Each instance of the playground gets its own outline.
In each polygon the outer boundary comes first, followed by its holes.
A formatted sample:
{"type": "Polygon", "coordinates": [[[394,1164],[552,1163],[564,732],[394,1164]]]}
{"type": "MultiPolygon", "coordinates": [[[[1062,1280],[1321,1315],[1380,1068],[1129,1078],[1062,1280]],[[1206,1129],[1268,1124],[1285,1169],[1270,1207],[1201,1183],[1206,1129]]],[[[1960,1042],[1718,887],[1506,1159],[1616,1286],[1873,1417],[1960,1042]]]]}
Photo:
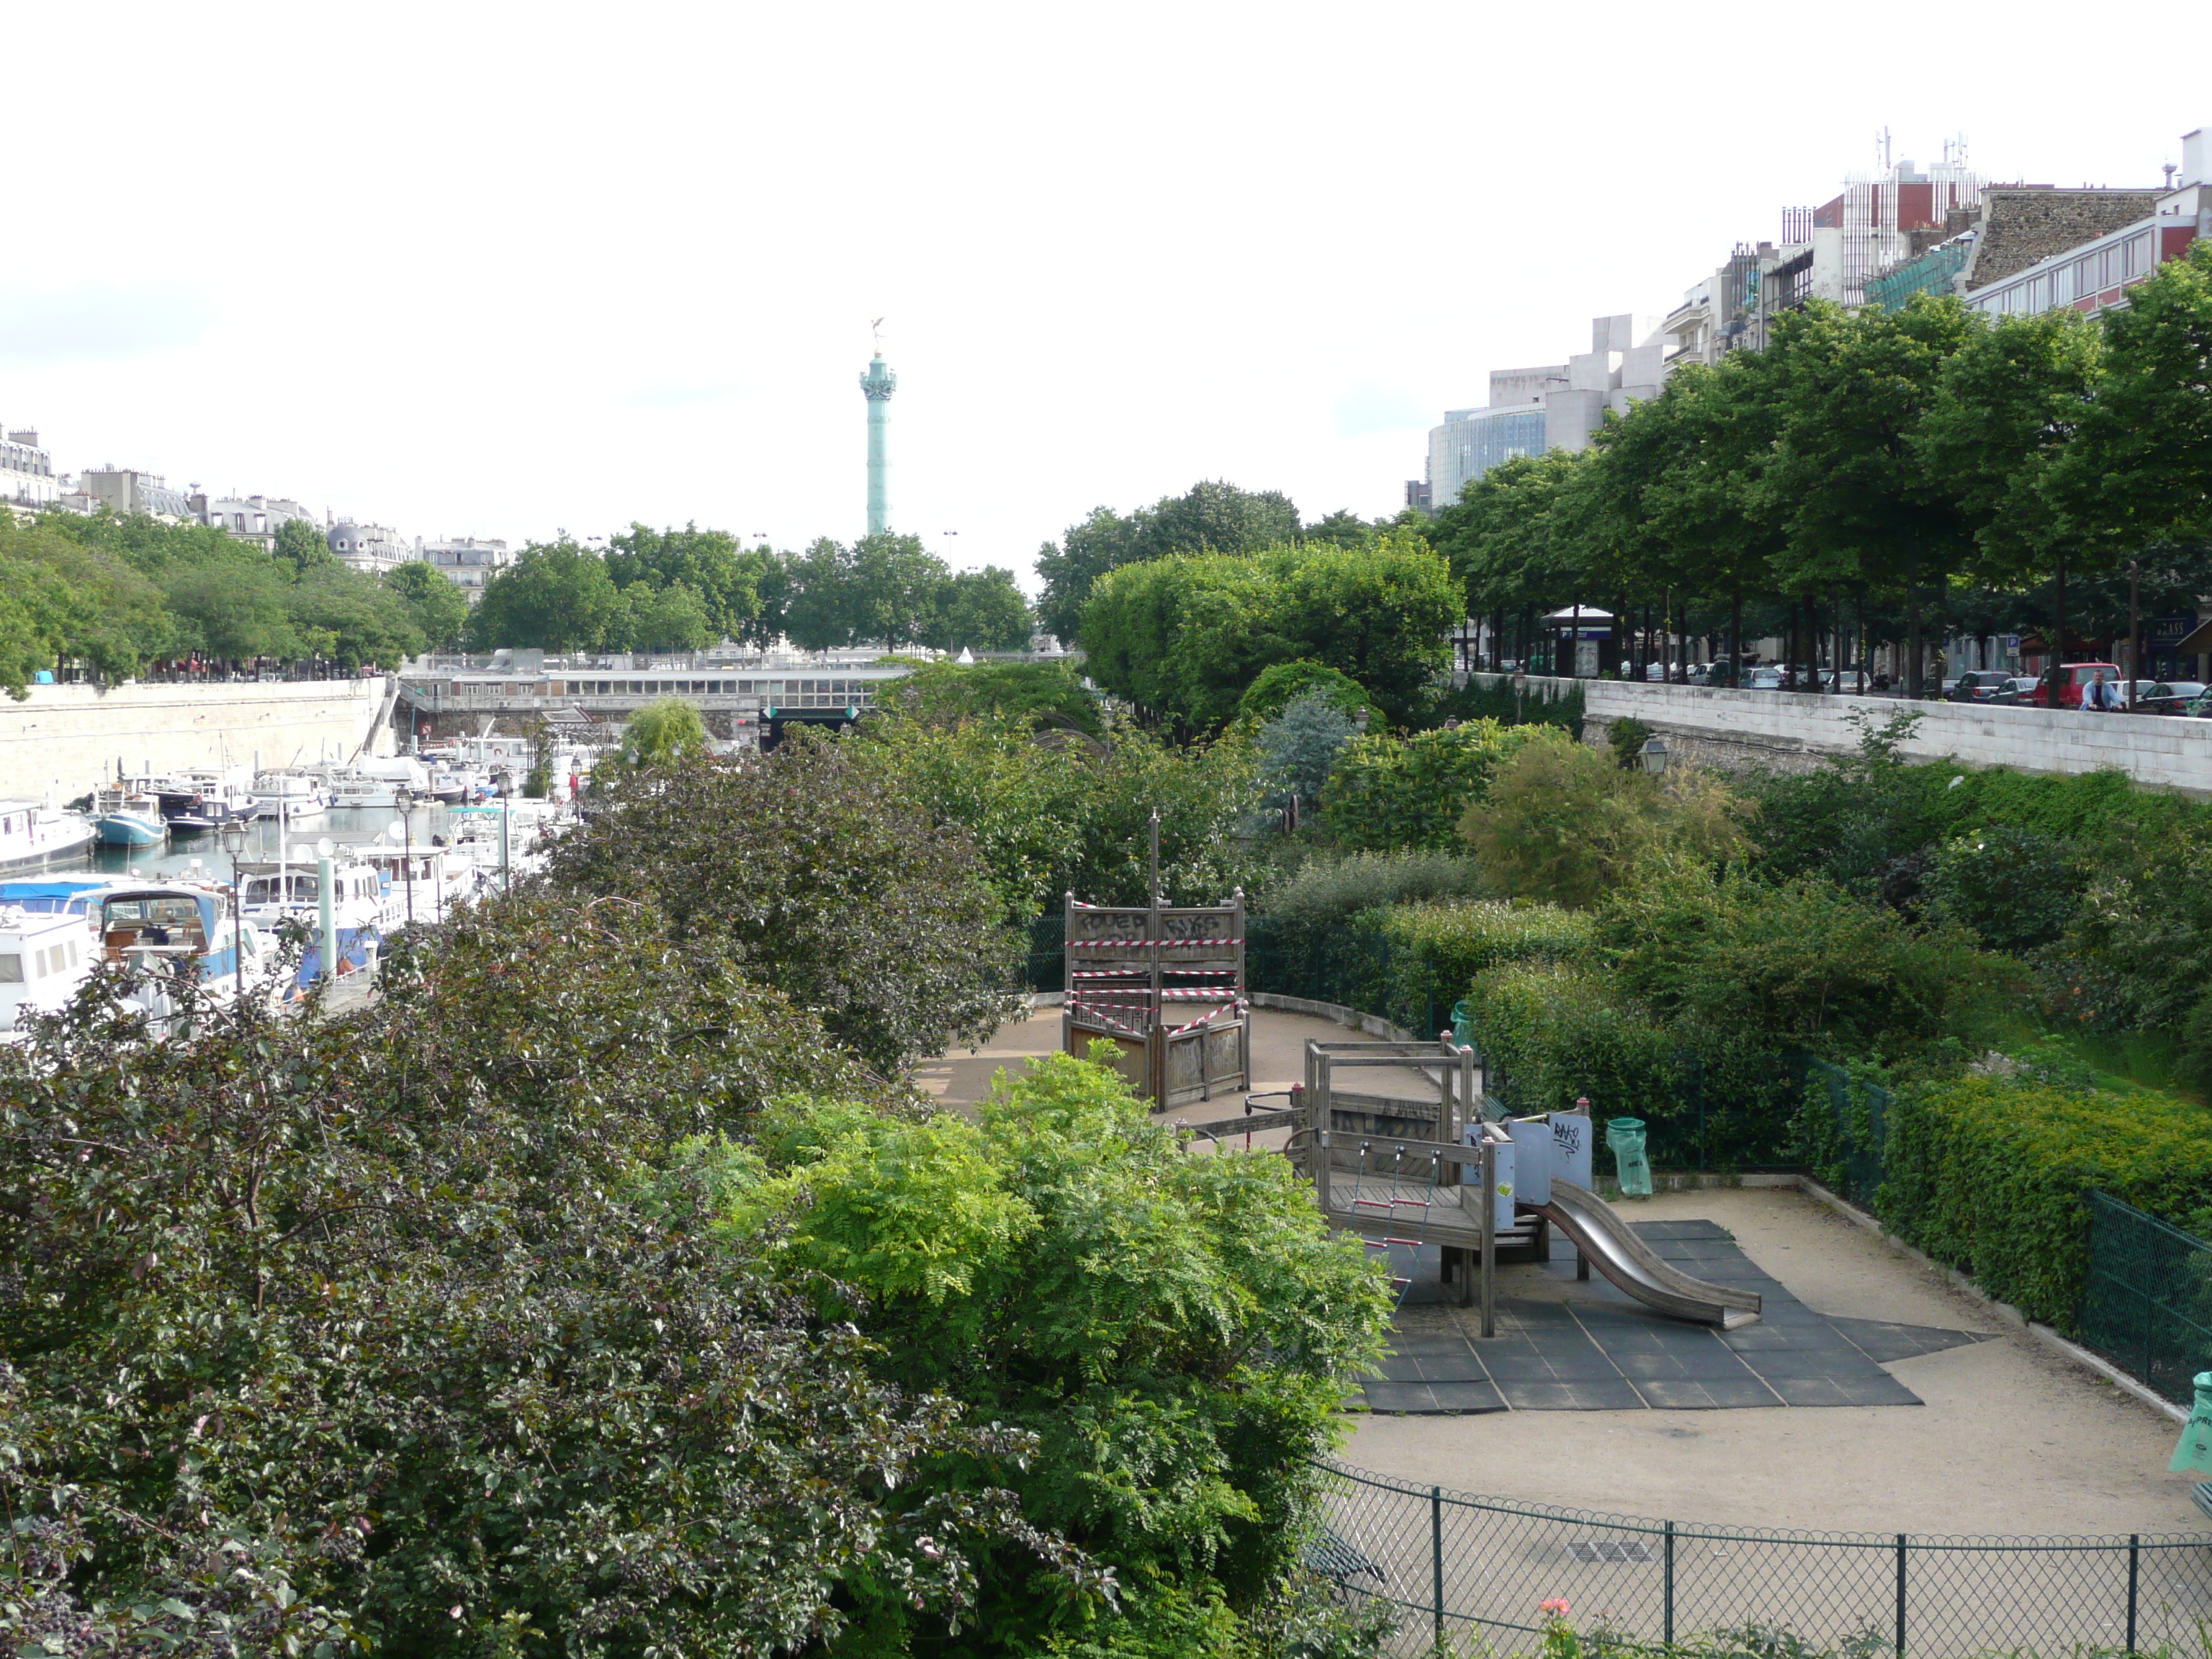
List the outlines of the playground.
{"type": "MultiPolygon", "coordinates": [[[[1386,1371],[1352,1400],[1353,1434],[1340,1455],[1349,1464],[1401,1480],[1613,1514],[1681,1516],[1750,1526],[1986,1534],[2193,1532],[2204,1526],[2185,1477],[2164,1473],[2178,1426],[2052,1351],[1863,1230],[1795,1189],[1707,1188],[1610,1205],[1658,1255],[1696,1279],[1754,1289],[1765,1304],[1759,1320],[1733,1328],[1657,1314],[1597,1274],[1577,1278],[1572,1245],[1554,1228],[1541,1261],[1528,1249],[1500,1253],[1493,1338],[1480,1336],[1480,1312],[1441,1279],[1437,1245],[1381,1247],[1407,1285],[1386,1371]]],[[[1307,1045],[1364,1040],[1330,1019],[1255,1007],[1249,1012],[1249,1082],[1245,1090],[1153,1115],[1160,1123],[1241,1121],[1244,1092],[1277,1107],[1306,1079],[1307,1045]]],[[[1001,1028],[986,1047],[922,1068],[921,1086],[956,1109],[987,1095],[993,1074],[1062,1049],[1062,1009],[1048,1006],[1001,1028]]],[[[1359,1089],[1437,1099],[1434,1079],[1408,1066],[1388,1066],[1362,1075],[1359,1089]]],[[[1291,1132],[1282,1116],[1254,1116],[1249,1149],[1280,1153],[1291,1132]]],[[[1231,1128],[1195,1139],[1194,1155],[1243,1154],[1249,1138],[1231,1128]]]]}

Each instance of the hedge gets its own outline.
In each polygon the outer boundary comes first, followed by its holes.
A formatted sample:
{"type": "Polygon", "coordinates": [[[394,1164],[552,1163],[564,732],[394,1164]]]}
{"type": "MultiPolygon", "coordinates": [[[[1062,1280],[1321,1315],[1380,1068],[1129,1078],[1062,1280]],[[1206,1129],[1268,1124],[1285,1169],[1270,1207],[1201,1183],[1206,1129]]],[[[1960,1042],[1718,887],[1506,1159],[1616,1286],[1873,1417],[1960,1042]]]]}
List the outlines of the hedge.
{"type": "Polygon", "coordinates": [[[1968,1273],[1990,1293],[2066,1332],[2075,1330],[2088,1249],[2086,1190],[2094,1188],[2199,1236],[2212,1232],[2212,1114],[2180,1099],[2152,1092],[2094,1093],[2014,1079],[1969,1076],[1903,1091],[1890,1106],[1877,1210],[1887,1225],[1938,1261],[1968,1273]]]}
{"type": "Polygon", "coordinates": [[[1401,904],[1365,911],[1353,918],[1353,927],[1374,932],[1388,942],[1380,1011],[1397,1024],[1426,1035],[1425,1020],[1441,1026],[1478,976],[1504,963],[1571,960],[1589,954],[1595,932],[1589,915],[1551,906],[1487,901],[1401,904]]]}
{"type": "Polygon", "coordinates": [[[1571,1108],[1579,1096],[1588,1095],[1599,1115],[1658,1119],[1672,1115],[1678,1094],[1675,1040],[1644,1008],[1616,993],[1605,976],[1583,967],[1557,962],[1517,962],[1497,966],[1474,981],[1467,999],[1476,1046],[1493,1079],[1492,1086],[1520,1111],[1533,1113],[1571,1108]]]}

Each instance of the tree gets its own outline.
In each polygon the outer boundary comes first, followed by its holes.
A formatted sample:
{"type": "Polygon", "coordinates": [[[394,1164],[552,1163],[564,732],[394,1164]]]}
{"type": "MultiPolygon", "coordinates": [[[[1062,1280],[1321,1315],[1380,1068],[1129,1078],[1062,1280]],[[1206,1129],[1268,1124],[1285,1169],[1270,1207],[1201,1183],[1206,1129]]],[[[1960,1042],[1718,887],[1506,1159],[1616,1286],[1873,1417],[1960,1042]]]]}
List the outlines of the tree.
{"type": "Polygon", "coordinates": [[[471,637],[480,648],[529,647],[559,653],[599,650],[611,625],[621,617],[622,600],[602,556],[565,538],[552,544],[528,544],[514,563],[495,574],[486,584],[471,621],[471,637]]]}
{"type": "Polygon", "coordinates": [[[849,548],[830,538],[817,539],[804,555],[786,562],[790,591],[785,606],[785,623],[793,642],[810,651],[841,647],[871,641],[890,647],[919,641],[928,629],[940,585],[951,579],[949,567],[925,550],[917,537],[883,532],[861,538],[849,548]]]}
{"type": "Polygon", "coordinates": [[[965,648],[994,651],[1024,650],[1030,643],[1034,621],[1029,605],[1016,583],[1012,570],[988,566],[981,571],[951,574],[937,584],[921,642],[947,652],[965,648]]]}
{"type": "Polygon", "coordinates": [[[748,972],[818,1012],[837,1041],[888,1075],[959,1040],[981,1042],[1010,1008],[1008,988],[1016,982],[1016,941],[1004,929],[973,839],[859,764],[846,748],[798,733],[757,764],[707,761],[672,772],[659,769],[612,780],[605,809],[556,847],[550,870],[556,886],[582,896],[617,896],[653,902],[678,942],[731,952],[748,972]]]}
{"type": "Polygon", "coordinates": [[[470,605],[464,592],[434,565],[420,560],[402,564],[382,576],[383,586],[404,603],[428,651],[453,650],[459,643],[470,619],[470,605]]]}
{"type": "Polygon", "coordinates": [[[1861,582],[1901,587],[1908,618],[1908,693],[1917,697],[1923,690],[1921,595],[1928,585],[1942,586],[1972,551],[1972,524],[1952,480],[1932,465],[1918,439],[1920,424],[1940,395],[1945,368],[1980,325],[1954,300],[1917,296],[1898,313],[1850,312],[1820,302],[1776,320],[1774,348],[1782,368],[1779,440],[1776,460],[1765,481],[1785,515],[1786,541],[1775,573],[1785,591],[1838,592],[1861,582]]]}
{"type": "Polygon", "coordinates": [[[709,753],[708,734],[696,706],[679,698],[662,698],[633,713],[626,722],[618,757],[619,765],[633,772],[657,766],[678,765],[701,759],[709,753]]]}
{"type": "Polygon", "coordinates": [[[422,649],[423,639],[411,608],[399,594],[342,565],[307,570],[289,592],[287,607],[294,629],[301,640],[319,640],[318,652],[350,668],[371,664],[394,666],[422,649]]]}
{"type": "Polygon", "coordinates": [[[2076,520],[2108,556],[2129,557],[2157,543],[2212,540],[2212,243],[2199,240],[2183,258],[2169,260],[2148,278],[2129,289],[2127,307],[2104,313],[2103,374],[2056,481],[2076,520]]]}
{"type": "Polygon", "coordinates": [[[2069,546],[2077,532],[2068,521],[2059,477],[2075,428],[2089,410],[2100,375],[2100,339],[2097,327],[2069,309],[2006,319],[1970,337],[1944,367],[1940,396],[1923,418],[1917,439],[1931,467],[1947,477],[1970,517],[1973,541],[1972,572],[1982,582],[2013,595],[2034,587],[2048,573],[2055,577],[2053,676],[2063,662],[2069,618],[2066,594],[2069,546]]]}
{"type": "Polygon", "coordinates": [[[621,591],[622,608],[608,624],[608,644],[620,643],[634,650],[684,653],[697,650],[713,642],[717,636],[708,617],[708,608],[698,591],[680,580],[660,588],[639,581],[621,591]]]}
{"type": "Polygon", "coordinates": [[[680,585],[696,595],[703,615],[704,642],[740,638],[760,615],[762,561],[738,550],[735,537],[725,532],[700,530],[695,524],[657,532],[636,522],[610,539],[606,558],[611,577],[625,592],[638,586],[663,592],[680,585]]]}
{"type": "Polygon", "coordinates": [[[1277,809],[1296,806],[1303,817],[1316,809],[1339,756],[1357,733],[1353,722],[1326,690],[1311,690],[1297,696],[1258,729],[1254,740],[1261,759],[1260,777],[1268,792],[1262,805],[1277,809]]]}
{"type": "Polygon", "coordinates": [[[1238,700],[1238,719],[1267,720],[1279,714],[1291,702],[1310,694],[1321,694],[1349,719],[1373,702],[1363,686],[1339,671],[1304,658],[1271,665],[1255,678],[1238,700]]]}
{"type": "Polygon", "coordinates": [[[295,586],[288,567],[252,553],[246,560],[173,568],[164,582],[164,599],[178,625],[178,647],[221,659],[250,661],[257,658],[289,659],[301,648],[292,614],[295,586]]]}
{"type": "Polygon", "coordinates": [[[1094,738],[1104,735],[1097,697],[1085,688],[1079,675],[1066,660],[964,665],[941,660],[915,662],[909,675],[884,687],[877,700],[877,713],[903,716],[939,727],[953,727],[971,720],[1005,720],[1024,730],[1043,726],[1079,731],[1094,738]]]}
{"type": "Polygon", "coordinates": [[[1099,684],[1188,732],[1216,729],[1233,716],[1245,689],[1273,664],[1304,659],[1332,668],[1366,689],[1386,714],[1406,720],[1445,661],[1447,634],[1462,612],[1459,594],[1444,560],[1421,540],[1393,533],[1358,549],[1320,546],[1275,549],[1254,556],[1182,555],[1118,568],[1102,580],[1085,610],[1085,665],[1099,684]]]}
{"type": "Polygon", "coordinates": [[[1372,541],[1378,533],[1391,527],[1389,521],[1368,522],[1346,509],[1340,509],[1316,521],[1305,525],[1297,535],[1300,542],[1310,544],[1325,543],[1345,547],[1357,547],[1372,541]]]}
{"type": "Polygon", "coordinates": [[[1181,497],[1167,497],[1126,518],[1103,506],[1065,532],[1060,546],[1045,543],[1036,562],[1045,591],[1038,608],[1041,624],[1066,644],[1079,636],[1084,605],[1100,577],[1119,566],[1185,554],[1244,552],[1297,542],[1301,528],[1295,504],[1279,492],[1248,492],[1224,482],[1202,481],[1181,497]]]}
{"type": "Polygon", "coordinates": [[[280,524],[273,537],[273,556],[291,564],[295,576],[314,568],[339,563],[323,532],[304,518],[289,518],[280,524]]]}
{"type": "Polygon", "coordinates": [[[859,1299],[720,1231],[718,1194],[669,1161],[672,1146],[749,1133],[772,1097],[876,1101],[881,1088],[826,1043],[818,1024],[714,954],[674,946],[649,908],[532,897],[471,908],[441,928],[404,934],[379,997],[339,1020],[183,994],[192,1012],[172,1041],[152,1041],[103,981],[68,1015],[0,1049],[0,1498],[10,1519],[0,1629],[11,1650],[90,1652],[762,1652],[823,1648],[848,1624],[857,1582],[945,1627],[975,1606],[978,1576],[1046,1567],[1041,1606],[1112,1590],[1111,1582],[981,1477],[1017,1468],[1037,1449],[1021,1431],[968,1424],[960,1403],[885,1383],[859,1299]]]}

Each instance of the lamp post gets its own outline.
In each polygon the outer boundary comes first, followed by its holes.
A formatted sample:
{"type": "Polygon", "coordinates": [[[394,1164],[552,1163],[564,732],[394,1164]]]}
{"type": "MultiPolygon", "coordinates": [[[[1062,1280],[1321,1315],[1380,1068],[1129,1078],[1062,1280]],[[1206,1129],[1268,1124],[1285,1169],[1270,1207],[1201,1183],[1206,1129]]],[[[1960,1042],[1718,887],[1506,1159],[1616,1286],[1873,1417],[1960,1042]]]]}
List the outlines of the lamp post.
{"type": "Polygon", "coordinates": [[[244,822],[234,817],[225,819],[219,830],[222,846],[233,866],[232,908],[234,927],[232,945],[234,971],[236,978],[236,996],[239,1006],[244,1006],[245,981],[242,942],[242,884],[240,862],[249,835],[244,822]]]}
{"type": "Polygon", "coordinates": [[[1528,684],[1528,678],[1525,671],[1516,670],[1510,683],[1516,703],[1516,723],[1522,723],[1525,720],[1525,696],[1528,684]]]}
{"type": "Polygon", "coordinates": [[[415,921],[412,901],[413,871],[411,852],[411,811],[415,803],[415,794],[409,784],[403,781],[395,787],[394,803],[401,816],[404,848],[404,876],[405,884],[407,921],[411,929],[415,921]]]}
{"type": "Polygon", "coordinates": [[[1640,763],[1646,773],[1656,777],[1664,773],[1668,763],[1668,752],[1662,738],[1654,734],[1642,747],[1639,752],[1640,763]]]}

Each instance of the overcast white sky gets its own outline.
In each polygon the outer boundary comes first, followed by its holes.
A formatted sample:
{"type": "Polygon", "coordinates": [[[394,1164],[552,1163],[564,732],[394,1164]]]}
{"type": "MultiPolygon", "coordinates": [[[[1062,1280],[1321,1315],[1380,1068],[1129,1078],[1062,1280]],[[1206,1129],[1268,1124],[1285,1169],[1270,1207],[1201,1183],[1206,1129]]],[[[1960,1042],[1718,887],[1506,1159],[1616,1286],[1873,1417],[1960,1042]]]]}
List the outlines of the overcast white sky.
{"type": "Polygon", "coordinates": [[[877,315],[902,386],[893,404],[893,520],[961,564],[1029,564],[1039,542],[1101,501],[1127,508],[1210,476],[1289,492],[1305,513],[1395,511],[1442,409],[1482,402],[1486,371],[1586,350],[1592,314],[1666,311],[1738,240],[1774,237],[1783,205],[1825,201],[1889,127],[1899,155],[1928,161],[1961,131],[1985,174],[2036,182],[2154,185],[2184,131],[2212,118],[2202,8],[2151,0],[2093,24],[2076,6],[1743,9],[1542,3],[1285,6],[472,5],[15,7],[0,125],[9,161],[0,266],[0,421],[38,427],[60,468],[135,465],[221,490],[275,494],[417,533],[537,538],[692,520],[791,544],[863,528],[864,404],[856,386],[877,315]]]}

